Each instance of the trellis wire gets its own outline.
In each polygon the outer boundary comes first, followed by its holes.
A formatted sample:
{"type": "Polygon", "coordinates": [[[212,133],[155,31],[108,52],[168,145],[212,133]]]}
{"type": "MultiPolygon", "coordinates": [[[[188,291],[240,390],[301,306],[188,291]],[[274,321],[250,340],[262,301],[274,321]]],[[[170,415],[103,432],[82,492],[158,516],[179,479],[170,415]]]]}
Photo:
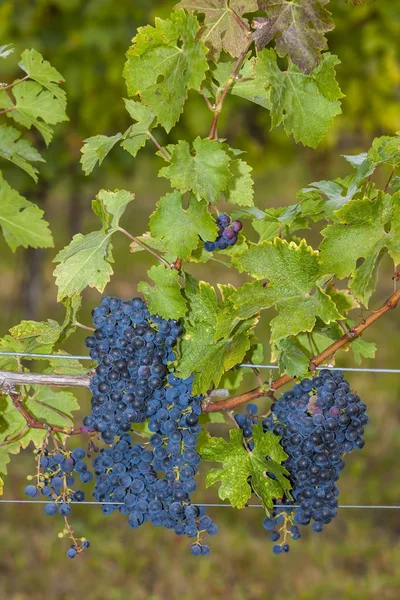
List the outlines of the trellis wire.
{"type": "MultiPolygon", "coordinates": [[[[338,508],[345,509],[369,509],[388,510],[400,509],[400,505],[339,505],[338,508]]],[[[0,504],[48,504],[50,500],[24,500],[0,499],[0,504]]],[[[72,501],[71,504],[84,505],[110,505],[119,506],[124,505],[124,503],[112,502],[85,501],[82,502],[72,501]]],[[[223,503],[195,503],[196,506],[210,508],[234,508],[231,504],[223,503]]],[[[292,504],[293,505],[287,504],[283,505],[273,505],[274,508],[300,508],[300,505],[292,504]]],[[[249,504],[244,507],[247,508],[264,508],[262,504],[249,504]]]]}
{"type": "MultiPolygon", "coordinates": [[[[0,351],[0,356],[20,357],[37,358],[44,358],[74,360],[94,360],[89,356],[70,355],[54,354],[46,354],[26,353],[10,352],[0,351]]],[[[330,365],[324,365],[322,366],[316,367],[316,370],[331,369],[329,370],[339,369],[343,371],[354,372],[387,373],[400,374],[400,369],[379,369],[369,368],[337,367],[330,365]]],[[[269,369],[275,370],[279,369],[279,365],[269,365],[241,363],[237,367],[246,368],[269,369]]]]}
{"type": "MultiPolygon", "coordinates": [[[[77,360],[92,360],[90,356],[50,354],[21,353],[15,352],[8,352],[0,351],[0,355],[5,356],[18,357],[62,359],[77,360]]],[[[338,505],[342,509],[361,509],[384,510],[400,510],[400,505],[338,505]]],[[[357,372],[384,373],[400,374],[400,369],[384,369],[354,368],[340,368],[342,371],[357,372]]],[[[0,504],[48,504],[47,500],[14,500],[0,499],[0,504]]],[[[247,368],[268,369],[279,369],[279,365],[265,365],[242,363],[237,367],[247,368]]],[[[84,502],[71,502],[72,504],[91,505],[109,505],[119,506],[125,503],[86,501],[84,502]]],[[[217,504],[205,503],[197,503],[196,505],[200,507],[219,508],[233,508],[230,504],[216,503],[217,504]]],[[[262,504],[248,504],[245,508],[263,508],[262,504]]],[[[330,365],[326,365],[315,368],[317,370],[338,368],[330,365]]],[[[284,505],[285,508],[299,508],[301,505],[284,505]]],[[[274,505],[274,508],[279,508],[283,505],[274,505]]]]}

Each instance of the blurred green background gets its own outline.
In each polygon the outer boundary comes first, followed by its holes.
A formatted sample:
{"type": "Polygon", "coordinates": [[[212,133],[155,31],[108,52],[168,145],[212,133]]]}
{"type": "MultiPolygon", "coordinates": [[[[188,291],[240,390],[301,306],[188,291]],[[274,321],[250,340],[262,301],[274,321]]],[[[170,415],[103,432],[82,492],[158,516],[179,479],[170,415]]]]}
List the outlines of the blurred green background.
{"type": "MultiPolygon", "coordinates": [[[[133,532],[120,514],[104,517],[98,507],[74,507],[74,529],[92,541],[92,548],[74,562],[66,558],[67,541],[56,539],[62,523],[44,516],[41,506],[0,505],[0,600],[124,600],[172,600],[285,598],[289,600],[396,599],[400,597],[400,511],[344,510],[321,536],[305,532],[302,540],[293,543],[289,555],[273,557],[267,533],[260,527],[263,516],[259,509],[212,508],[210,513],[220,526],[220,533],[210,540],[213,554],[206,558],[191,557],[186,540],[149,526],[133,532]]],[[[161,163],[150,146],[134,161],[125,152],[116,149],[93,175],[85,179],[79,165],[81,143],[87,136],[120,132],[130,124],[121,99],[125,93],[121,74],[126,50],[137,27],[169,14],[174,2],[134,0],[0,0],[0,44],[14,43],[16,54],[0,64],[0,81],[10,81],[19,74],[16,65],[19,52],[33,46],[65,76],[70,122],[57,129],[55,140],[45,155],[48,162],[41,169],[41,182],[35,187],[18,169],[1,164],[5,177],[21,192],[44,209],[55,236],[56,249],[48,251],[18,251],[14,256],[0,239],[0,335],[23,318],[62,318],[52,275],[52,259],[77,231],[88,232],[93,225],[89,202],[100,188],[130,188],[138,197],[125,218],[125,227],[133,234],[141,234],[158,198],[169,188],[156,174],[161,163]]],[[[395,0],[379,0],[362,8],[338,0],[329,3],[338,27],[328,37],[331,52],[339,54],[338,79],[345,95],[342,112],[324,143],[315,151],[297,146],[279,130],[270,133],[268,112],[231,97],[221,118],[220,134],[234,146],[246,150],[255,175],[257,204],[261,208],[293,203],[296,191],[310,182],[346,174],[349,168],[340,155],[365,151],[375,135],[393,134],[400,129],[400,3],[395,0]]],[[[400,447],[399,375],[350,374],[349,381],[369,405],[371,421],[366,433],[366,449],[349,457],[340,482],[341,504],[400,504],[400,475],[397,458],[400,447]]],[[[115,274],[107,292],[131,298],[151,262],[143,254],[130,256],[125,239],[116,240],[115,274]]],[[[376,360],[364,364],[398,369],[400,313],[393,311],[366,333],[379,344],[376,360]]],[[[161,143],[207,134],[211,117],[199,95],[190,97],[184,117],[168,138],[157,131],[161,143]]],[[[26,477],[35,468],[31,452],[13,458],[4,498],[22,498],[26,477]]],[[[240,283],[238,274],[209,264],[195,269],[196,275],[212,281],[240,283]]],[[[389,295],[393,287],[389,263],[383,265],[375,307],[389,295]]],[[[85,307],[80,321],[90,323],[90,311],[99,299],[97,292],[85,291],[85,307]]],[[[218,502],[215,490],[206,490],[200,481],[197,502],[218,502]]],[[[68,341],[68,351],[84,353],[83,335],[79,332],[68,341]]],[[[87,412],[89,394],[81,393],[83,412],[87,412]]],[[[351,366],[351,357],[342,353],[340,365],[351,366]]],[[[262,325],[259,332],[266,342],[266,325],[262,325]]],[[[255,383],[247,376],[247,386],[255,383]]]]}

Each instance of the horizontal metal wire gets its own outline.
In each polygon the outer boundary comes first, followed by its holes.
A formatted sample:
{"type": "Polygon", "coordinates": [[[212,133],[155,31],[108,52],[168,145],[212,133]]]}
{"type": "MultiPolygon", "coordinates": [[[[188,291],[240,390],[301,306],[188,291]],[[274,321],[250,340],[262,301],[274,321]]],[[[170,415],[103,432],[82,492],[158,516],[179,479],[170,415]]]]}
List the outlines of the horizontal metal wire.
{"type": "MultiPolygon", "coordinates": [[[[396,510],[400,509],[400,505],[339,505],[338,508],[345,509],[363,509],[386,510],[396,510]]],[[[51,500],[38,500],[0,499],[0,504],[46,504],[51,503],[51,500]]],[[[72,501],[71,504],[84,505],[109,505],[120,506],[125,504],[121,502],[109,502],[87,501],[80,502],[72,501]]],[[[210,508],[235,508],[231,505],[226,503],[194,503],[196,506],[210,508]]],[[[284,505],[273,505],[274,508],[298,508],[301,506],[293,503],[292,505],[286,504],[284,505]]],[[[249,504],[244,507],[247,508],[263,508],[263,504],[249,504]]]]}
{"type": "MultiPolygon", "coordinates": [[[[0,351],[0,356],[2,356],[36,358],[44,358],[73,360],[95,360],[88,356],[53,354],[46,354],[24,353],[0,351]]],[[[316,368],[316,370],[330,369],[331,370],[339,369],[343,371],[354,372],[387,373],[400,374],[400,369],[390,369],[368,368],[339,367],[330,365],[323,365],[316,368]]],[[[246,368],[269,369],[274,369],[276,370],[280,368],[278,365],[270,365],[258,364],[242,363],[237,366],[239,367],[246,368]]]]}

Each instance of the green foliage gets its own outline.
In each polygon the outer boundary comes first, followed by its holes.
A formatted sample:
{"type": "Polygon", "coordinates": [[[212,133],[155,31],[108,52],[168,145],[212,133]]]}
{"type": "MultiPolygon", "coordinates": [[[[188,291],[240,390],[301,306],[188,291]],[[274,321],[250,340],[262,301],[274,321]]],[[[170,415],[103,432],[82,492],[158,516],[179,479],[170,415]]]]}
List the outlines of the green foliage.
{"type": "Polygon", "coordinates": [[[298,246],[293,242],[289,243],[276,237],[274,242],[264,241],[257,245],[251,245],[248,250],[234,259],[238,267],[258,279],[268,279],[269,283],[264,300],[264,307],[275,305],[279,314],[271,322],[271,341],[276,341],[291,335],[295,335],[303,331],[312,331],[318,316],[327,324],[342,317],[332,301],[324,292],[318,283],[322,273],[317,253],[303,239],[298,246]],[[315,288],[314,294],[310,292],[315,288]]]}
{"type": "Polygon", "coordinates": [[[181,288],[179,284],[179,275],[176,270],[172,270],[161,265],[152,266],[148,273],[149,278],[155,283],[154,287],[145,282],[141,282],[138,286],[138,291],[143,293],[151,313],[156,314],[169,319],[178,319],[182,317],[186,314],[187,310],[185,301],[181,294],[181,288]]]}
{"type": "Polygon", "coordinates": [[[150,216],[150,230],[153,238],[162,240],[164,245],[172,254],[185,260],[190,256],[193,251],[198,246],[199,236],[205,241],[215,239],[217,234],[217,227],[214,220],[208,211],[206,202],[204,200],[198,201],[192,196],[189,201],[189,205],[186,211],[182,205],[183,198],[179,191],[165,195],[157,204],[157,210],[150,216]]]}
{"type": "MultiPolygon", "coordinates": [[[[69,120],[64,109],[66,109],[66,93],[58,86],[65,81],[61,74],[35,50],[31,49],[23,51],[19,67],[26,73],[25,77],[8,85],[4,84],[0,85],[0,105],[7,117],[12,118],[15,122],[29,130],[33,126],[39,131],[48,146],[53,136],[53,125],[69,120]]],[[[43,212],[10,187],[0,173],[0,222],[6,241],[13,251],[18,247],[48,248],[54,244],[46,222],[42,218],[43,212]]],[[[43,158],[30,142],[21,138],[21,132],[3,123],[0,127],[0,158],[7,160],[23,170],[37,183],[39,170],[31,163],[44,162],[43,158]]],[[[0,46],[0,56],[6,58],[12,51],[8,46],[0,46]]]]}
{"type": "Polygon", "coordinates": [[[249,38],[246,32],[248,25],[248,20],[242,16],[246,13],[254,12],[258,10],[257,0],[215,0],[181,0],[176,7],[181,7],[204,15],[204,24],[201,32],[202,38],[206,44],[210,47],[210,56],[217,61],[222,51],[224,51],[234,57],[238,57],[248,46],[249,42],[249,38]]]}
{"type": "Polygon", "coordinates": [[[47,223],[43,218],[43,211],[20,195],[16,190],[12,189],[9,185],[3,178],[0,171],[0,226],[7,243],[14,252],[17,247],[49,248],[53,246],[53,240],[47,223]]]}
{"type": "Polygon", "coordinates": [[[400,261],[400,193],[393,196],[381,192],[374,200],[367,197],[354,200],[335,213],[335,220],[333,224],[324,229],[322,233],[325,238],[321,246],[321,258],[325,272],[334,274],[340,279],[351,277],[349,287],[357,299],[367,306],[370,298],[376,286],[378,266],[386,250],[396,266],[400,261]],[[361,265],[357,265],[360,258],[364,259],[361,265]]]}
{"type": "Polygon", "coordinates": [[[102,225],[101,230],[92,232],[86,235],[76,234],[68,246],[59,252],[53,261],[59,263],[54,272],[58,289],[58,300],[73,296],[80,293],[87,286],[94,287],[102,293],[113,272],[111,265],[113,261],[111,237],[119,228],[119,221],[128,204],[134,199],[134,195],[129,192],[122,190],[113,192],[101,190],[92,204],[93,211],[101,219],[102,225]]]}
{"type": "Polygon", "coordinates": [[[155,27],[148,26],[140,28],[127,55],[127,60],[124,71],[129,96],[140,96],[142,102],[153,109],[159,123],[169,132],[178,120],[187,97],[188,90],[192,89],[199,90],[208,68],[206,57],[206,48],[197,36],[199,25],[197,19],[192,15],[186,15],[182,9],[171,15],[170,19],[164,20],[157,18],[155,27]]]}
{"type": "Polygon", "coordinates": [[[335,79],[335,66],[340,62],[336,56],[325,53],[322,62],[308,74],[304,74],[296,65],[290,65],[285,73],[278,68],[275,52],[271,49],[263,51],[260,56],[264,63],[266,70],[264,75],[267,85],[270,89],[271,111],[271,126],[276,127],[282,124],[287,134],[292,135],[296,141],[315,148],[326,134],[332,123],[334,117],[341,113],[340,100],[343,96],[335,79]]]}
{"type": "Polygon", "coordinates": [[[200,449],[201,456],[204,460],[223,463],[223,467],[211,469],[207,475],[206,482],[207,488],[220,480],[221,484],[218,491],[219,497],[223,500],[228,499],[235,508],[244,508],[251,496],[253,491],[261,501],[266,510],[272,509],[274,499],[281,499],[285,496],[290,497],[291,485],[286,476],[288,472],[282,465],[287,456],[279,443],[280,438],[276,436],[271,432],[264,433],[261,422],[253,428],[254,450],[248,451],[243,444],[243,435],[241,429],[233,429],[229,431],[230,441],[228,442],[221,438],[209,437],[204,445],[200,449]],[[267,473],[272,473],[276,478],[269,477],[267,473]]]}

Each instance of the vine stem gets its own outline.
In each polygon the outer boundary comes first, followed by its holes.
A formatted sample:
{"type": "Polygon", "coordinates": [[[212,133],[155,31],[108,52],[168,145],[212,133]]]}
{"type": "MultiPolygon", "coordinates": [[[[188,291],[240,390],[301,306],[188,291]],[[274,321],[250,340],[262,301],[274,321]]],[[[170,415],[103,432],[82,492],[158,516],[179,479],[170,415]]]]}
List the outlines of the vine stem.
{"type": "Polygon", "coordinates": [[[72,375],[50,374],[24,372],[4,371],[0,370],[0,390],[5,389],[9,386],[18,385],[42,385],[62,387],[84,387],[88,388],[90,384],[91,375],[72,375]]]}
{"type": "Polygon", "coordinates": [[[146,133],[150,139],[155,145],[165,158],[168,161],[170,161],[170,157],[166,150],[160,145],[156,138],[152,135],[150,131],[147,131],[146,133]]]}
{"type": "Polygon", "coordinates": [[[30,78],[30,77],[31,76],[27,75],[22,78],[12,83],[5,86],[0,86],[0,91],[5,90],[11,89],[13,87],[30,78]]]}
{"type": "Polygon", "coordinates": [[[217,103],[215,107],[211,107],[214,114],[209,134],[209,139],[217,139],[217,134],[218,120],[226,97],[230,89],[235,82],[238,74],[242,65],[246,58],[248,51],[250,47],[253,42],[252,38],[247,45],[244,51],[240,54],[227,82],[217,103]]]}
{"type": "Polygon", "coordinates": [[[150,253],[156,258],[165,266],[169,268],[175,269],[175,263],[171,264],[167,261],[160,255],[149,247],[136,237],[132,236],[129,232],[124,229],[118,226],[118,230],[134,242],[136,243],[145,250],[150,253]]]}
{"type": "MultiPolygon", "coordinates": [[[[347,334],[344,335],[319,354],[313,358],[309,365],[311,369],[316,367],[323,363],[328,359],[334,356],[337,351],[347,344],[350,343],[382,316],[391,310],[395,308],[400,300],[400,289],[393,293],[390,297],[379,309],[375,311],[353,328],[349,330],[351,337],[347,334]]],[[[223,410],[231,410],[236,407],[264,396],[272,397],[274,392],[294,379],[288,375],[282,375],[273,381],[266,390],[261,386],[243,394],[218,402],[212,402],[208,401],[203,403],[203,413],[211,412],[223,410]]]]}
{"type": "Polygon", "coordinates": [[[32,429],[39,429],[48,431],[52,433],[61,433],[69,436],[72,435],[80,435],[84,433],[80,427],[72,428],[74,427],[67,428],[56,426],[51,426],[43,422],[36,420],[30,413],[23,404],[19,393],[10,387],[8,389],[3,387],[4,391],[11,397],[14,406],[23,417],[25,420],[28,427],[32,429]]]}
{"type": "Polygon", "coordinates": [[[0,111],[0,115],[8,113],[16,109],[16,107],[13,107],[3,110],[0,111]]]}

